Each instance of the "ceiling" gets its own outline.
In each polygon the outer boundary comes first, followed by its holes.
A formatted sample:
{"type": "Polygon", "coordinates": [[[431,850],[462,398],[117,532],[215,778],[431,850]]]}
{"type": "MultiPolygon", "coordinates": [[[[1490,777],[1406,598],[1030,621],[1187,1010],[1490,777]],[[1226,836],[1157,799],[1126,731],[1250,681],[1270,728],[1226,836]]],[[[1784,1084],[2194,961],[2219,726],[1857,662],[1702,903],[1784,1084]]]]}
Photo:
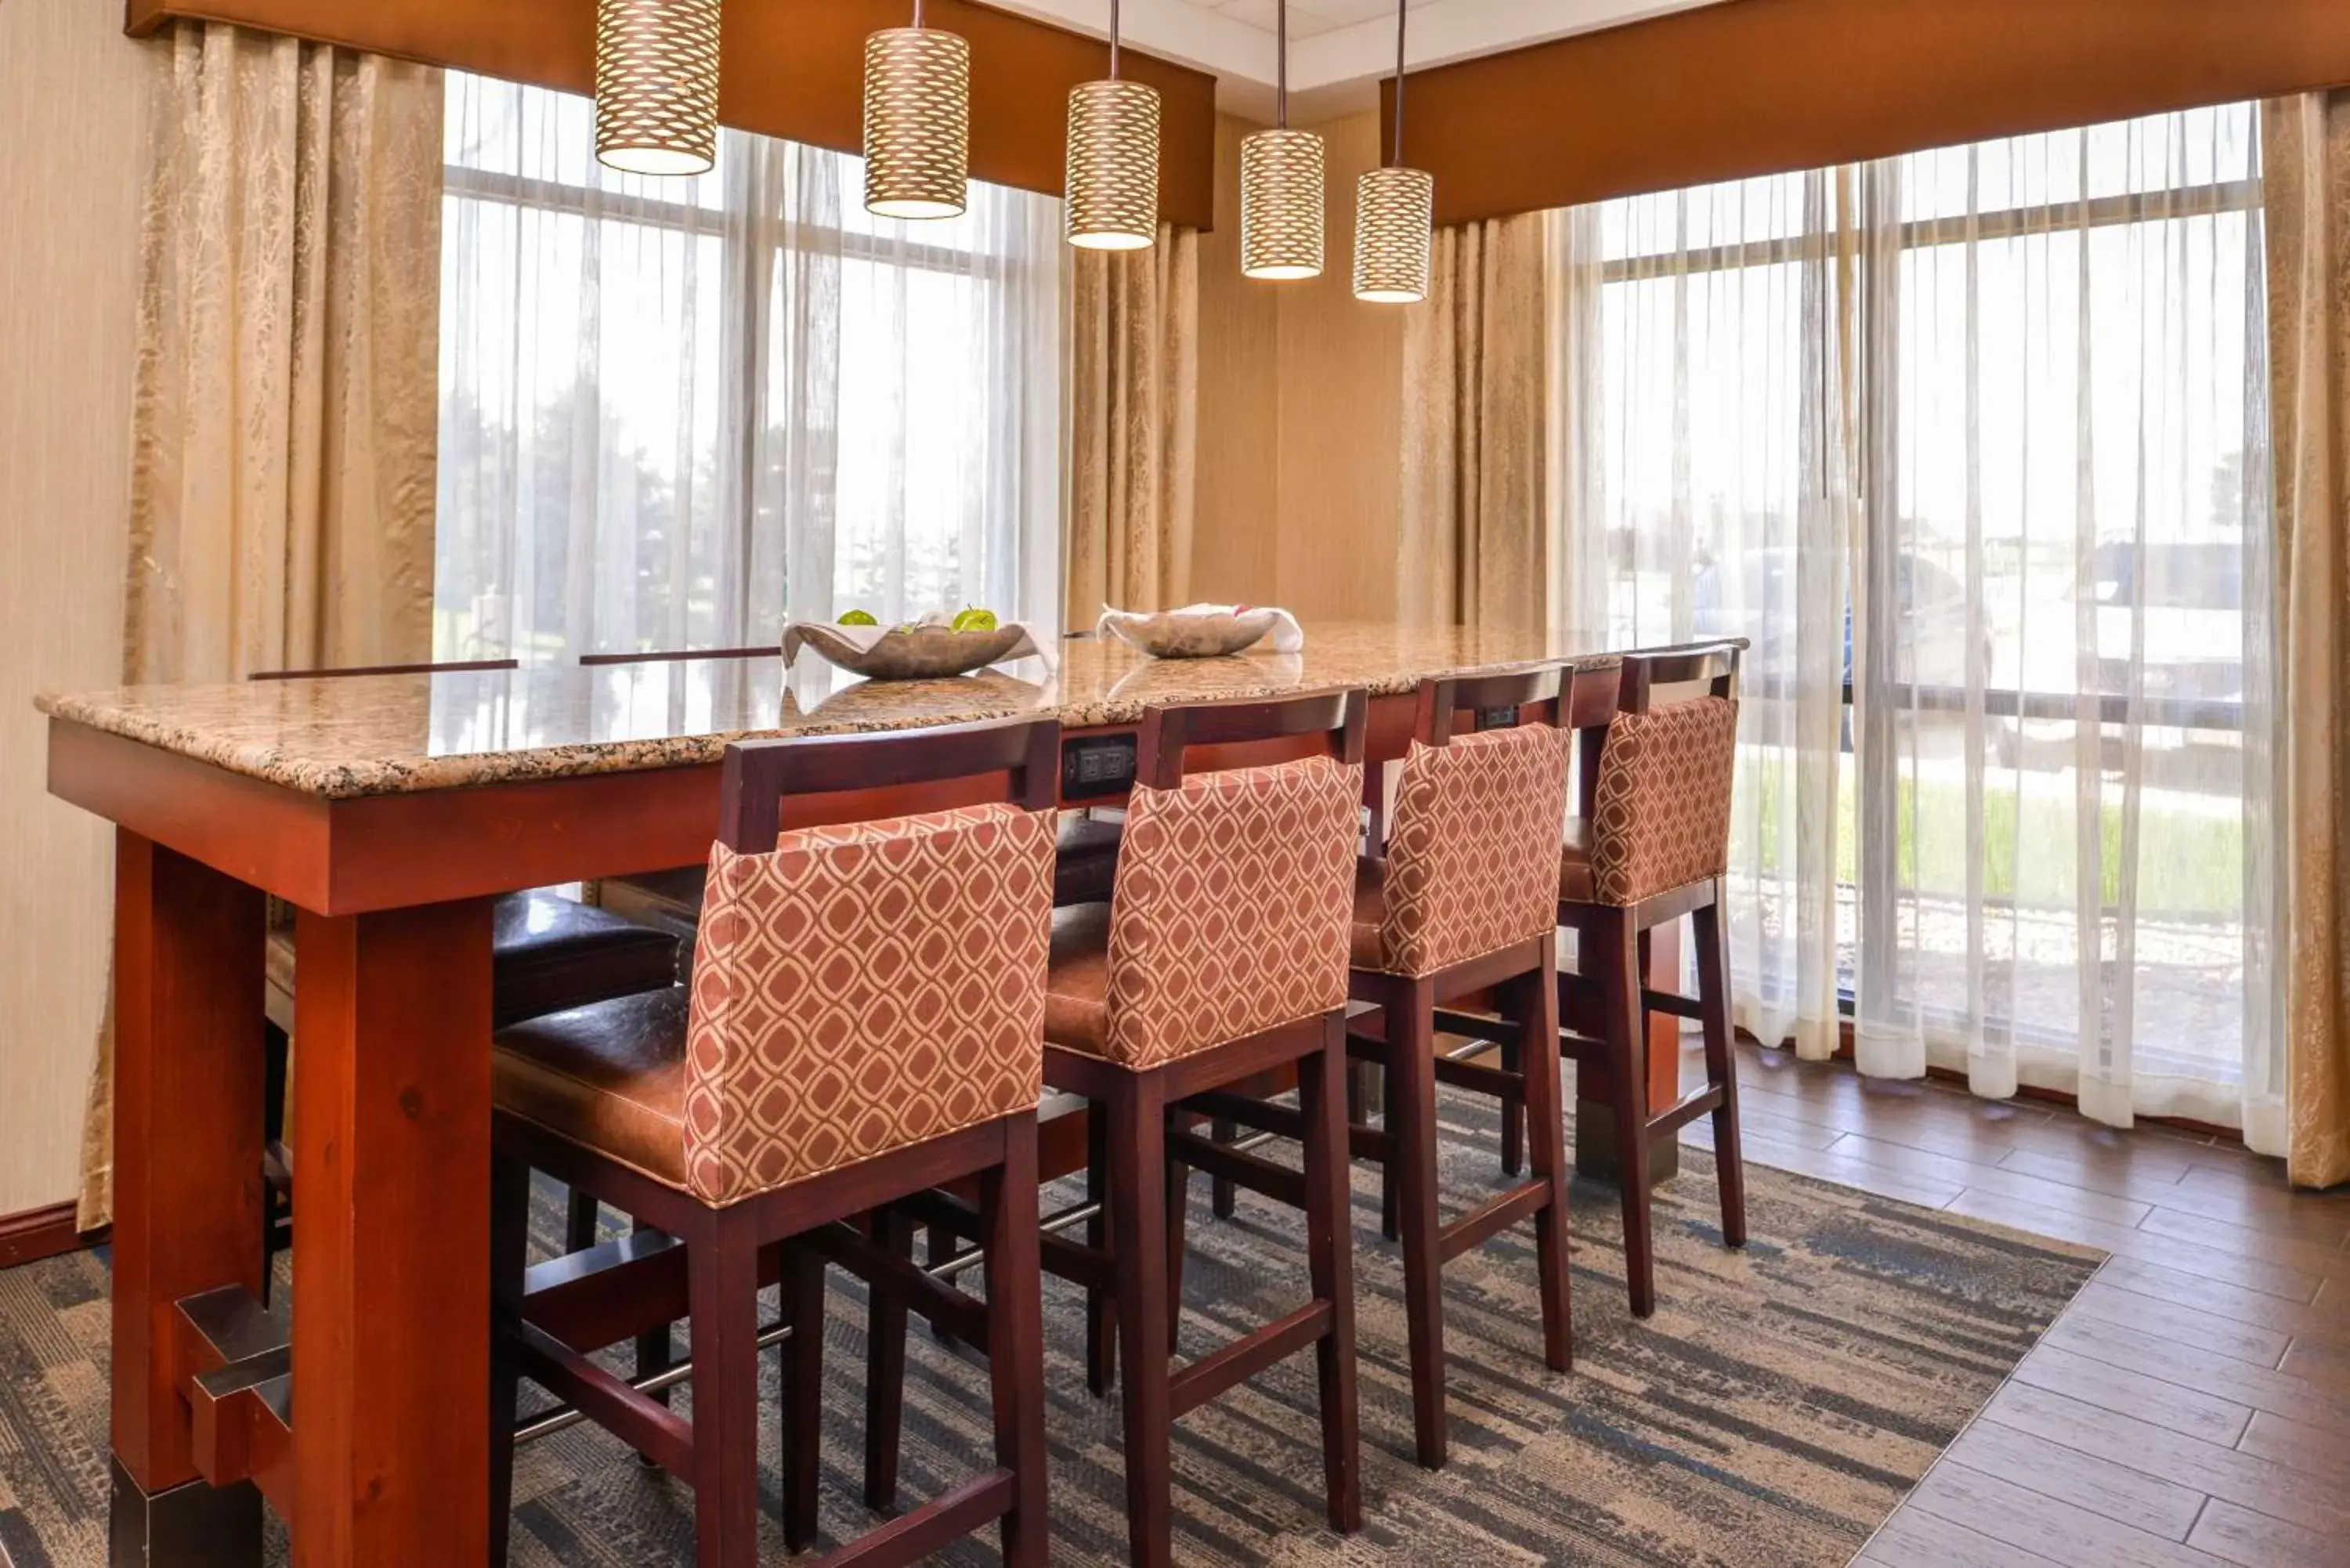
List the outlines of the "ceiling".
{"type": "MultiPolygon", "coordinates": [[[[1276,0],[1122,0],[1121,36],[1135,47],[1208,70],[1219,78],[1219,105],[1234,112],[1269,119],[1275,72],[1274,22],[1276,0]]],[[[1292,119],[1306,120],[1355,111],[1375,103],[1378,82],[1394,72],[1396,0],[1290,0],[1288,10],[1292,119]]],[[[1410,0],[1408,63],[1414,69],[1627,22],[1719,0],[1410,0]]],[[[995,4],[1101,36],[1107,35],[1110,0],[990,0],[995,4]]]]}

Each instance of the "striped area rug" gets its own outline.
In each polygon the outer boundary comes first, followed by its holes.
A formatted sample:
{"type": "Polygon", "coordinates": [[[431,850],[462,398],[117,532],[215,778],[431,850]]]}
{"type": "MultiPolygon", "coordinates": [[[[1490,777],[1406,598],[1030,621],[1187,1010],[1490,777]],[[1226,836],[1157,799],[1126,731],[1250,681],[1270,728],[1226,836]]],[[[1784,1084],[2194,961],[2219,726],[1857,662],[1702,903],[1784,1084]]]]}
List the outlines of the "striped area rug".
{"type": "MultiPolygon", "coordinates": [[[[1575,1371],[1553,1377],[1540,1361],[1529,1234],[1503,1238],[1447,1271],[1452,1462],[1435,1475],[1414,1465],[1399,1257],[1378,1235],[1376,1184],[1358,1168],[1355,1201],[1366,1528],[1349,1540],[1323,1526],[1312,1358],[1297,1357],[1183,1419],[1175,1440],[1177,1560],[1196,1564],[1575,1564],[1825,1568],[1845,1564],[2090,1275],[2100,1255],[1750,1165],[1750,1247],[1735,1254],[1720,1247],[1710,1161],[1685,1149],[1683,1173],[1659,1192],[1659,1312],[1645,1324],[1627,1315],[1614,1191],[1578,1182],[1574,1192],[1575,1371]]],[[[100,1568],[104,1563],[106,1277],[100,1259],[86,1253],[0,1273],[0,1546],[18,1568],[100,1568]]],[[[641,1468],[608,1436],[581,1426],[525,1448],[518,1466],[515,1564],[663,1568],[692,1563],[691,1490],[641,1468]]],[[[1117,1406],[1084,1393],[1077,1294],[1046,1283],[1055,1563],[1104,1565],[1126,1561],[1117,1406]]],[[[1194,1355],[1306,1297],[1298,1224],[1244,1193],[1233,1220],[1213,1220],[1195,1179],[1182,1349],[1194,1355]]],[[[932,1496],[989,1461],[983,1368],[916,1328],[910,1357],[903,1496],[932,1496]]],[[[825,1529],[835,1542],[874,1523],[858,1500],[865,1337],[859,1293],[837,1276],[828,1316],[825,1529]]],[[[1448,1202],[1465,1206],[1497,1182],[1492,1125],[1468,1102],[1446,1101],[1448,1202]]],[[[992,1534],[940,1559],[962,1564],[995,1562],[992,1534]]],[[[541,1242],[552,1241],[560,1219],[553,1191],[540,1202],[541,1242]]],[[[775,1428],[762,1436],[772,1503],[775,1428]]],[[[764,1555],[785,1560],[779,1533],[764,1555]]]]}

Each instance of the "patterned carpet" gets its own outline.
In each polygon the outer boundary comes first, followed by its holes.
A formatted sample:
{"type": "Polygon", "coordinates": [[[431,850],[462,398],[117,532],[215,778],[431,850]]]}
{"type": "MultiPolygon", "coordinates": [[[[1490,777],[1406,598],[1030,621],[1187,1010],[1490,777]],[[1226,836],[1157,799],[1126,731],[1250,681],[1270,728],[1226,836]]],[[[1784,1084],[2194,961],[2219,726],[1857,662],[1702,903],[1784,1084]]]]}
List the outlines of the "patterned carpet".
{"type": "MultiPolygon", "coordinates": [[[[1356,1199],[1366,1528],[1349,1541],[1323,1527],[1311,1357],[1295,1358],[1180,1422],[1175,1444],[1178,1561],[1196,1564],[1582,1564],[1804,1568],[1844,1564],[2089,1276],[2099,1255],[1751,1165],[1751,1246],[1741,1255],[1719,1248],[1710,1161],[1686,1152],[1684,1173],[1659,1193],[1659,1313],[1645,1324],[1628,1317],[1613,1190],[1578,1183],[1575,1191],[1576,1371],[1553,1378],[1540,1362],[1529,1235],[1506,1237],[1447,1271],[1452,1462],[1434,1476],[1413,1465],[1398,1256],[1377,1238],[1376,1188],[1359,1168],[1356,1199]]],[[[106,1276],[100,1258],[86,1253],[0,1273],[0,1546],[18,1568],[100,1568],[104,1562],[106,1276]]],[[[610,1438],[582,1426],[523,1449],[514,1563],[661,1568],[692,1562],[691,1490],[639,1465],[610,1438]]],[[[1046,1283],[1055,1563],[1117,1563],[1125,1558],[1116,1405],[1085,1396],[1076,1293],[1046,1283]]],[[[1201,1179],[1195,1180],[1183,1348],[1192,1355],[1305,1298],[1298,1231],[1290,1216],[1243,1194],[1232,1222],[1208,1218],[1201,1179]]],[[[983,1369],[914,1334],[902,1495],[932,1496],[988,1460],[983,1369]]],[[[834,1541],[871,1526],[856,1497],[863,1376],[863,1314],[855,1288],[837,1282],[829,1314],[826,1529],[834,1541]]],[[[1448,1097],[1447,1196],[1461,1206],[1496,1180],[1491,1124],[1448,1097]]],[[[993,1563],[993,1535],[940,1561],[993,1563]]],[[[558,1220],[551,1190],[539,1206],[544,1241],[558,1220]]]]}

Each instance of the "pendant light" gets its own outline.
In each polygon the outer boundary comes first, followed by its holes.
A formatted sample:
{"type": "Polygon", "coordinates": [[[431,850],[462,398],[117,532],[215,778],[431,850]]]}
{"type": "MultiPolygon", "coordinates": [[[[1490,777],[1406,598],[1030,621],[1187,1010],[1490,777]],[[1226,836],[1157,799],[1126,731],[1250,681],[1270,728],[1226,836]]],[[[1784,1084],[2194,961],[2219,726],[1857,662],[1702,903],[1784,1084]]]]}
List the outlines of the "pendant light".
{"type": "Polygon", "coordinates": [[[598,0],[595,152],[601,164],[625,172],[666,176],[702,174],[713,167],[716,143],[720,21],[720,0],[598,0]]]}
{"type": "Polygon", "coordinates": [[[879,216],[915,219],[948,218],[962,213],[967,201],[970,51],[967,41],[954,33],[922,26],[921,0],[915,0],[912,26],[878,31],[868,37],[865,52],[863,139],[866,210],[879,216]]]}
{"type": "Polygon", "coordinates": [[[1249,135],[1242,146],[1242,264],[1244,275],[1270,280],[1310,278],[1321,274],[1324,256],[1325,159],[1322,137],[1313,132],[1290,130],[1286,122],[1286,0],[1277,2],[1276,128],[1249,135]]]}
{"type": "Polygon", "coordinates": [[[1120,79],[1119,0],[1111,0],[1108,78],[1073,88],[1068,105],[1065,193],[1065,235],[1070,244],[1087,249],[1128,250],[1150,247],[1155,242],[1158,221],[1160,99],[1155,88],[1120,79]]]}
{"type": "Polygon", "coordinates": [[[1391,152],[1388,164],[1364,172],[1358,178],[1353,290],[1357,299],[1376,303],[1412,304],[1426,298],[1430,284],[1433,182],[1431,173],[1402,165],[1407,0],[1398,0],[1398,39],[1391,152]]]}

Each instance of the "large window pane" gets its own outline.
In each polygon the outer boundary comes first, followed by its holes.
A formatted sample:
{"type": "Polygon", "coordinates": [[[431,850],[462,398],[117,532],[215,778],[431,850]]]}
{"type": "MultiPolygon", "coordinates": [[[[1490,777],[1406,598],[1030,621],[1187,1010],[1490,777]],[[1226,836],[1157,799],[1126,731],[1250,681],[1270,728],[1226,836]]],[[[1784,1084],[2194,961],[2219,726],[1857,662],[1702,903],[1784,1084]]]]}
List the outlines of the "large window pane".
{"type": "Polygon", "coordinates": [[[789,615],[827,617],[853,605],[891,620],[984,602],[1007,616],[1055,617],[1033,585],[1050,578],[1057,544],[1057,203],[976,182],[964,217],[917,226],[869,217],[858,203],[858,160],[728,130],[712,172],[682,181],[618,175],[595,162],[588,100],[474,78],[451,78],[444,206],[442,468],[435,649],[442,658],[518,654],[525,658],[775,643],[789,615]]]}
{"type": "Polygon", "coordinates": [[[2232,1123],[2241,1082],[2266,1081],[2272,1012],[2266,450],[2258,139],[2251,105],[2234,105],[1575,209],[1555,229],[1565,295],[1561,528],[1575,581],[1573,618],[1637,644],[1736,634],[1749,639],[1732,870],[1733,968],[1743,1023],[1786,1023],[1807,1049],[1825,1046],[1800,999],[1831,983],[1856,1005],[1865,1071],[1964,1067],[1986,1094],[2030,1084],[2078,1090],[2089,1113],[2112,1121],[2151,1111],[2232,1123]]]}

